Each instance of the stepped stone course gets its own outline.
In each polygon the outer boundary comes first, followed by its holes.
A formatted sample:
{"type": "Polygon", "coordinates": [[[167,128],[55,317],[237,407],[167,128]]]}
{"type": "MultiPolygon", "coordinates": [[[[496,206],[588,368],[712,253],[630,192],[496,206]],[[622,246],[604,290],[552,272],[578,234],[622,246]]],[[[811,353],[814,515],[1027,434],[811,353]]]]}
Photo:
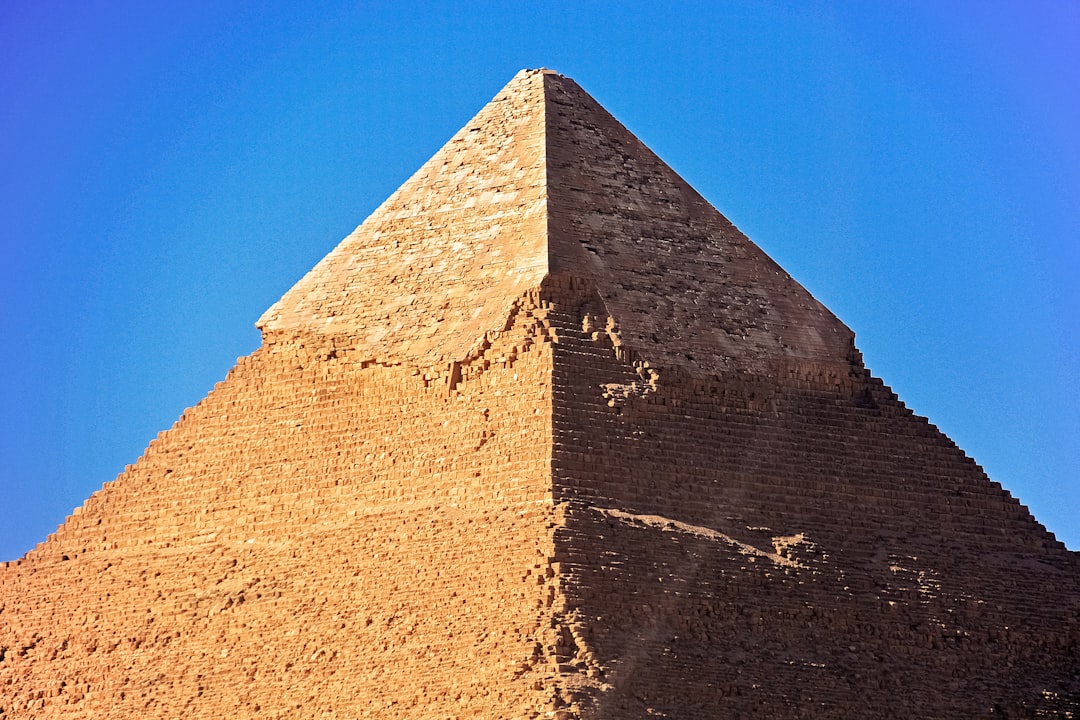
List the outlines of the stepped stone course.
{"type": "Polygon", "coordinates": [[[1028,511],[928,421],[913,414],[863,365],[853,333],[569,79],[548,71],[522,71],[434,157],[259,319],[264,343],[35,550],[0,567],[0,718],[252,717],[417,718],[867,718],[1080,717],[1080,556],[1065,549],[1028,511]]]}

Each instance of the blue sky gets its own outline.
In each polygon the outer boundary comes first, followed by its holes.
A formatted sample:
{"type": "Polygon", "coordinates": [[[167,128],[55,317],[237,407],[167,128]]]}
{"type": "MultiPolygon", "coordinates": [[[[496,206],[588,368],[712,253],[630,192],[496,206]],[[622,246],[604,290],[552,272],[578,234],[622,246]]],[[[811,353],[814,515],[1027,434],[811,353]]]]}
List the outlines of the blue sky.
{"type": "Polygon", "coordinates": [[[256,318],[432,154],[521,68],[547,66],[574,78],[853,329],[867,364],[917,413],[928,416],[1072,549],[1080,547],[1080,132],[1080,4],[1066,0],[951,2],[472,3],[459,10],[448,4],[354,3],[116,2],[0,3],[0,485],[0,560],[21,557],[194,403],[259,343],[256,318]]]}

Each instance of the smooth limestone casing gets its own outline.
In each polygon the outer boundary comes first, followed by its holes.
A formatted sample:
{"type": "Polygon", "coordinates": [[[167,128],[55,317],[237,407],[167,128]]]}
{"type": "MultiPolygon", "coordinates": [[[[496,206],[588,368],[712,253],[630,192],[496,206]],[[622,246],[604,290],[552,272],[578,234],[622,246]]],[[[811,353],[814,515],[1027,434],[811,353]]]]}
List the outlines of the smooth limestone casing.
{"type": "Polygon", "coordinates": [[[382,718],[1063,717],[1080,712],[1080,573],[1077,560],[951,441],[908,409],[863,367],[852,333],[575,84],[549,71],[523,71],[434,157],[259,320],[265,343],[36,550],[0,569],[0,717],[378,717],[382,718]]]}

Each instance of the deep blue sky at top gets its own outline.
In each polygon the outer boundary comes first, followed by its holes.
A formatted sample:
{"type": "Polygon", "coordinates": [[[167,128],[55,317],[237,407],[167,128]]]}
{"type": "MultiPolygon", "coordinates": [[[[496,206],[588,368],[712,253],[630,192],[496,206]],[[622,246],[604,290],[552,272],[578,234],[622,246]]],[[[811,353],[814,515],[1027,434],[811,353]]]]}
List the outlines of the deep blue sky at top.
{"type": "Polygon", "coordinates": [[[1064,0],[1025,2],[496,2],[471,4],[331,2],[4,2],[0,6],[0,559],[14,559],[42,540],[86,497],[110,480],[259,342],[255,319],[432,154],[522,67],[549,66],[575,79],[850,326],[868,364],[918,413],[928,416],[1074,550],[1080,546],[1080,132],[1080,3],[1064,0]]]}

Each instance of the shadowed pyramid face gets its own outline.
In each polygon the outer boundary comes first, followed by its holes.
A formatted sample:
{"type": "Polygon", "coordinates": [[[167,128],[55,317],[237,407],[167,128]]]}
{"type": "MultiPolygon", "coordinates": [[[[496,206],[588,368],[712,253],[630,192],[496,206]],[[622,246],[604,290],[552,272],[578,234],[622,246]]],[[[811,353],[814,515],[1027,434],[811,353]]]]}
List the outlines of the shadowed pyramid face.
{"type": "Polygon", "coordinates": [[[569,79],[547,71],[523,71],[440,151],[259,320],[264,344],[32,553],[0,569],[0,717],[149,717],[606,718],[1071,716],[1080,712],[1080,562],[936,428],[913,414],[862,366],[851,332],[569,79]]]}

